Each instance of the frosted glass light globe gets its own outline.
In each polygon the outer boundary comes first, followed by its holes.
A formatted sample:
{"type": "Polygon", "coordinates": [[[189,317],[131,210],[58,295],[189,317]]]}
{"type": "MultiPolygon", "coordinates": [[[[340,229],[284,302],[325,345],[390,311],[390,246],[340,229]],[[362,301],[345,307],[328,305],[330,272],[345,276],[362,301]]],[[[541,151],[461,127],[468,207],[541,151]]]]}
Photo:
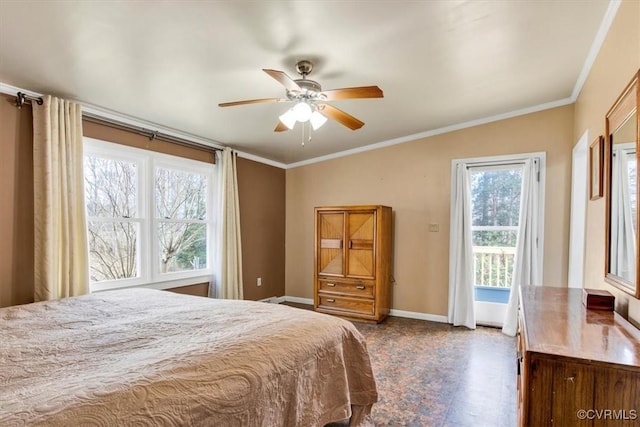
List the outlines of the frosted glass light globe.
{"type": "Polygon", "coordinates": [[[305,122],[309,120],[312,114],[312,110],[309,104],[305,102],[300,102],[293,107],[293,111],[295,114],[297,121],[301,122],[305,122]]]}
{"type": "Polygon", "coordinates": [[[322,126],[327,120],[327,118],[319,112],[318,111],[314,111],[311,116],[310,120],[313,130],[316,130],[322,126]]]}

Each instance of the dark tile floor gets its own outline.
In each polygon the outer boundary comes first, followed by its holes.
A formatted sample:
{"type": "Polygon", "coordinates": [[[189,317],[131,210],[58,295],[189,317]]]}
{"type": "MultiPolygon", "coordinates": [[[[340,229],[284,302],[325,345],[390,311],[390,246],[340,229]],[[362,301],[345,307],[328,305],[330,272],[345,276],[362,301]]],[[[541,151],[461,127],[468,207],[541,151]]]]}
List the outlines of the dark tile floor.
{"type": "MultiPolygon", "coordinates": [[[[353,322],[366,339],[379,391],[379,402],[373,406],[372,416],[376,426],[401,426],[510,427],[516,425],[516,362],[515,339],[504,335],[498,329],[481,327],[473,331],[440,323],[393,317],[378,325],[353,322]]],[[[310,308],[301,305],[289,304],[303,308],[310,308]]]]}

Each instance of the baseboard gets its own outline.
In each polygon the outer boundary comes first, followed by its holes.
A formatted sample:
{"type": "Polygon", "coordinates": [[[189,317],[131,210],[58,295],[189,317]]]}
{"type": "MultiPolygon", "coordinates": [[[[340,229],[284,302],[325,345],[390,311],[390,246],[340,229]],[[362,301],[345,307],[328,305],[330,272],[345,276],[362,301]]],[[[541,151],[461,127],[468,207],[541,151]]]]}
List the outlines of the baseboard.
{"type": "Polygon", "coordinates": [[[279,297],[283,299],[283,301],[309,305],[313,305],[314,303],[313,299],[309,298],[305,298],[288,296],[283,296],[285,297],[279,297]]]}
{"type": "Polygon", "coordinates": [[[482,322],[476,322],[476,325],[479,326],[495,328],[503,329],[503,324],[500,322],[484,322],[480,321],[482,322]]]}
{"type": "Polygon", "coordinates": [[[506,314],[507,308],[507,304],[495,303],[491,302],[475,301],[475,310],[476,324],[480,326],[486,326],[498,328],[502,328],[506,314]]]}
{"type": "Polygon", "coordinates": [[[257,301],[261,302],[264,302],[278,304],[285,302],[285,297],[277,297],[274,296],[274,297],[265,298],[257,301]]]}
{"type": "MultiPolygon", "coordinates": [[[[437,315],[399,310],[391,309],[389,314],[390,316],[407,318],[431,321],[443,323],[448,323],[447,316],[437,315]]],[[[280,302],[292,302],[302,304],[313,305],[313,299],[309,298],[305,298],[289,296],[285,296],[283,297],[279,297],[280,302]]]]}
{"type": "Polygon", "coordinates": [[[447,316],[437,315],[425,313],[414,312],[401,310],[391,309],[389,315],[391,316],[398,317],[415,319],[424,320],[442,323],[448,323],[447,316]]]}

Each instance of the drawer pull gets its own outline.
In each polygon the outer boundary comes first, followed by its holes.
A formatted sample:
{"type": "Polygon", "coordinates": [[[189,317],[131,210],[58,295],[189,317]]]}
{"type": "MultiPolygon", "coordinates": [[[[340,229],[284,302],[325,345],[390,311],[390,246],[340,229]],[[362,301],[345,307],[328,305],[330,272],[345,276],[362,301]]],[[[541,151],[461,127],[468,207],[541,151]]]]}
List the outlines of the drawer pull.
{"type": "Polygon", "coordinates": [[[333,283],[327,283],[327,286],[331,287],[335,287],[335,284],[333,283]]]}
{"type": "Polygon", "coordinates": [[[363,290],[365,289],[365,286],[363,285],[358,285],[357,284],[356,289],[363,290]]]}
{"type": "Polygon", "coordinates": [[[335,302],[335,299],[332,299],[330,298],[326,300],[327,302],[331,303],[335,302]]]}

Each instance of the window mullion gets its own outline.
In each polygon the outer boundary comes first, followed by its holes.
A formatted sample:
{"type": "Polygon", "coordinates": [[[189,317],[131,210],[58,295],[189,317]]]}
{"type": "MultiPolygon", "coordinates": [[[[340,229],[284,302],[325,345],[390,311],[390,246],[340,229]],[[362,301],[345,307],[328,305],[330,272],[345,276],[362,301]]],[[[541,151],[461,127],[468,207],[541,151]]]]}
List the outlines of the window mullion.
{"type": "Polygon", "coordinates": [[[141,272],[141,277],[147,284],[150,280],[149,274],[148,259],[148,212],[146,196],[147,188],[147,183],[148,163],[146,157],[142,157],[139,161],[141,171],[138,183],[138,191],[139,191],[137,199],[141,218],[142,218],[140,228],[141,237],[139,241],[139,245],[140,255],[139,259],[141,272]]]}
{"type": "Polygon", "coordinates": [[[167,223],[188,224],[208,224],[209,222],[208,220],[190,219],[186,219],[156,218],[157,223],[167,223]]]}
{"type": "Polygon", "coordinates": [[[517,231],[519,228],[519,226],[471,226],[471,230],[474,231],[517,231]]]}
{"type": "Polygon", "coordinates": [[[100,223],[109,222],[138,223],[142,223],[145,219],[138,217],[133,218],[119,217],[87,217],[87,221],[92,222],[96,222],[100,223]]]}
{"type": "Polygon", "coordinates": [[[158,259],[157,234],[156,212],[155,205],[156,207],[155,171],[155,161],[153,157],[151,157],[148,162],[148,167],[146,176],[147,194],[146,192],[147,216],[148,220],[147,225],[147,242],[148,246],[147,255],[147,265],[149,273],[150,281],[154,282],[158,280],[158,274],[156,266],[156,260],[158,259]]]}

